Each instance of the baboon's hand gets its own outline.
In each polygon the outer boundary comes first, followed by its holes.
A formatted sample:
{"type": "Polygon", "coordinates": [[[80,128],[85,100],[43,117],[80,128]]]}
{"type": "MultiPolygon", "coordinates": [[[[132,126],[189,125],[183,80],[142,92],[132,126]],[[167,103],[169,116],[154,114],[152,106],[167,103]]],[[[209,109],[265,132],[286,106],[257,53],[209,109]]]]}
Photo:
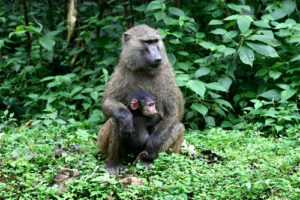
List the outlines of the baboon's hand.
{"type": "Polygon", "coordinates": [[[117,113],[117,118],[119,122],[119,126],[121,135],[124,136],[128,135],[129,134],[134,132],[133,119],[133,117],[130,111],[123,109],[117,113]]]}
{"type": "Polygon", "coordinates": [[[145,161],[149,161],[152,162],[156,157],[157,159],[158,154],[157,156],[157,153],[153,152],[148,152],[144,151],[140,153],[139,156],[140,159],[145,161]]]}
{"type": "Polygon", "coordinates": [[[148,156],[148,153],[145,151],[143,151],[139,153],[136,159],[137,160],[141,160],[143,156],[148,156]]]}
{"type": "Polygon", "coordinates": [[[130,121],[126,123],[122,126],[120,126],[120,132],[122,136],[127,136],[135,131],[134,130],[134,129],[132,121],[130,123],[130,121]]]}

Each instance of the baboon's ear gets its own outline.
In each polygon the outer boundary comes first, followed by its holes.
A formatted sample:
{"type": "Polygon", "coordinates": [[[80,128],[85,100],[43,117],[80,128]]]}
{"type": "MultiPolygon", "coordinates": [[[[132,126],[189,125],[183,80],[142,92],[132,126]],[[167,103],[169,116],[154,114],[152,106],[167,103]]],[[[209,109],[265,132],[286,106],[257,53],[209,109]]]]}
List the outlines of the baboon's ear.
{"type": "Polygon", "coordinates": [[[130,39],[130,34],[126,33],[124,33],[123,40],[124,38],[124,42],[128,42],[130,39]]]}
{"type": "Polygon", "coordinates": [[[131,109],[133,110],[137,110],[139,107],[139,103],[137,99],[132,99],[131,102],[131,109]]]}

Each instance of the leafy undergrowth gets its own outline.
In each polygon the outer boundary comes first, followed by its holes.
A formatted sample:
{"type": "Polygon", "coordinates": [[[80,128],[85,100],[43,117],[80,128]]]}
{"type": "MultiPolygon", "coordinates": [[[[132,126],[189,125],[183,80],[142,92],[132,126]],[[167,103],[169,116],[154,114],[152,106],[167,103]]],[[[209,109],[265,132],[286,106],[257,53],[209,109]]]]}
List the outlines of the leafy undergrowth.
{"type": "Polygon", "coordinates": [[[21,128],[11,128],[0,134],[0,199],[173,199],[300,199],[300,171],[299,167],[300,159],[300,142],[298,138],[291,139],[283,138],[278,139],[261,137],[258,133],[250,132],[228,131],[216,129],[186,133],[185,137],[188,143],[194,145],[196,149],[196,155],[184,150],[179,154],[171,154],[161,153],[157,160],[147,171],[143,165],[128,163],[129,168],[122,171],[119,179],[110,176],[105,172],[103,158],[99,155],[95,144],[96,134],[89,134],[88,131],[80,128],[69,128],[61,125],[51,126],[47,128],[40,126],[21,128]],[[62,191],[57,182],[59,172],[66,168],[68,172],[66,177],[71,177],[65,186],[66,191],[62,191]],[[127,181],[130,176],[140,181],[137,185],[127,181]]]}

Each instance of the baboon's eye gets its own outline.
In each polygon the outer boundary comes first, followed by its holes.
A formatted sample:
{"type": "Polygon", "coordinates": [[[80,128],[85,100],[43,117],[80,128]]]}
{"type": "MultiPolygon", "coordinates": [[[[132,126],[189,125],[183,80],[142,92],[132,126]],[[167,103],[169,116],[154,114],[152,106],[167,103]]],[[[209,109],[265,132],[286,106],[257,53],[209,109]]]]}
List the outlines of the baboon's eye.
{"type": "Polygon", "coordinates": [[[158,39],[155,39],[151,40],[145,40],[144,42],[148,44],[151,44],[159,42],[158,41],[158,39]]]}

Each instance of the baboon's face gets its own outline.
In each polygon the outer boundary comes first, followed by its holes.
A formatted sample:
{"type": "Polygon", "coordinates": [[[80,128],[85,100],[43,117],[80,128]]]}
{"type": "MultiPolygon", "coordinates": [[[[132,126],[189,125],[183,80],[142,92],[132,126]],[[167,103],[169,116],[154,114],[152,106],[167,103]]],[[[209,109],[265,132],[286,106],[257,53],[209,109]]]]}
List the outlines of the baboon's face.
{"type": "Polygon", "coordinates": [[[141,53],[141,57],[145,59],[145,65],[146,67],[157,68],[160,64],[162,60],[162,57],[159,48],[159,39],[150,39],[148,40],[140,40],[140,41],[142,45],[141,53]]]}
{"type": "Polygon", "coordinates": [[[122,52],[121,57],[128,65],[132,70],[154,71],[158,69],[165,58],[165,51],[163,43],[159,34],[157,30],[151,28],[145,25],[141,25],[133,28],[124,33],[123,38],[123,48],[122,52]]]}

